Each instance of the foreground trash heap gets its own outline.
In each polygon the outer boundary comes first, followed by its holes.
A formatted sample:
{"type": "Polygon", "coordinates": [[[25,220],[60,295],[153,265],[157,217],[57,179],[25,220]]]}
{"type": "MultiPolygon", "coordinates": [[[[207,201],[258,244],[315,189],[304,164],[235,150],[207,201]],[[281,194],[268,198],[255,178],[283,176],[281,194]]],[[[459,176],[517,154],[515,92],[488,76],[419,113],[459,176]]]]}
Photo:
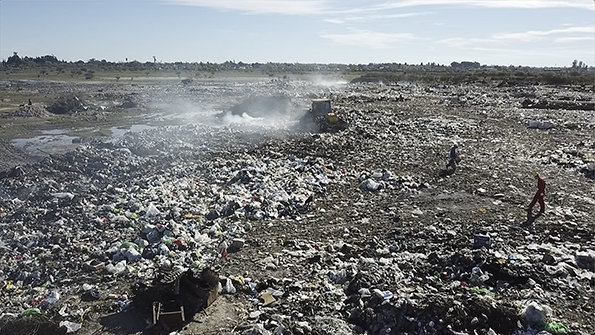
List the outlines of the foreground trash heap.
{"type": "MultiPolygon", "coordinates": [[[[414,115],[417,107],[397,99],[403,95],[450,105],[453,93],[407,86],[396,89],[361,87],[339,94],[338,109],[351,124],[349,131],[335,134],[301,134],[288,129],[233,124],[214,127],[196,124],[164,127],[126,136],[117,142],[92,142],[60,157],[49,157],[38,164],[12,169],[0,181],[0,244],[1,322],[47,314],[66,332],[84,332],[87,313],[123,313],[135,307],[132,284],[147,283],[166,273],[200,272],[214,267],[220,273],[219,293],[245,297],[247,317],[241,325],[225,332],[247,334],[538,334],[593,333],[594,322],[580,317],[592,315],[595,255],[592,225],[593,192],[580,195],[594,185],[587,175],[592,163],[593,143],[584,142],[580,147],[546,148],[536,156],[500,128],[483,128],[466,116],[469,105],[453,115],[414,115]],[[545,226],[524,226],[518,216],[525,196],[520,175],[537,164],[551,173],[560,171],[577,179],[579,192],[558,185],[557,194],[546,200],[551,208],[545,226]],[[519,166],[491,166],[491,173],[511,176],[503,185],[498,178],[480,177],[494,152],[493,145],[466,155],[456,176],[439,176],[439,169],[451,141],[478,143],[498,143],[503,155],[515,151],[519,166]],[[569,320],[567,309],[575,309],[577,318],[569,320]]],[[[502,104],[499,97],[480,95],[471,106],[479,106],[484,116],[515,123],[521,130],[529,117],[494,107],[502,104]]],[[[558,114],[560,121],[592,129],[594,123],[558,114]]]]}

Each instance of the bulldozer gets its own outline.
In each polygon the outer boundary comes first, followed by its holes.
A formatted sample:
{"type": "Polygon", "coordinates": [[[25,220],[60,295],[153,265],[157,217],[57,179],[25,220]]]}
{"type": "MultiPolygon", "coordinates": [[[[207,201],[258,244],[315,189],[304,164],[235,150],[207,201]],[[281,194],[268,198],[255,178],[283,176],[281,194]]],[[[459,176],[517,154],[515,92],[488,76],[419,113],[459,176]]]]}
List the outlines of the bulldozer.
{"type": "Polygon", "coordinates": [[[332,111],[330,99],[311,99],[311,107],[305,114],[300,121],[302,128],[313,131],[324,132],[337,132],[346,129],[349,125],[343,120],[342,120],[332,111]]]}

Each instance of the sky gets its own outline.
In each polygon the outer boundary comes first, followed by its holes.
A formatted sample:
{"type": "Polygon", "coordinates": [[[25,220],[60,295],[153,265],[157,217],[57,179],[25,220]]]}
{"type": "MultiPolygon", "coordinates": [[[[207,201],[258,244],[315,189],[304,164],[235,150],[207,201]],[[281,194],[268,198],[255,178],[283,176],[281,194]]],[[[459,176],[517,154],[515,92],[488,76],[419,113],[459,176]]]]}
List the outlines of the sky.
{"type": "Polygon", "coordinates": [[[131,0],[125,1],[97,0],[0,0],[0,59],[5,60],[16,52],[22,57],[56,56],[59,60],[72,61],[96,59],[114,62],[134,61],[153,62],[153,56],[159,62],[224,62],[265,63],[269,62],[365,64],[372,63],[433,63],[449,65],[453,62],[472,61],[487,65],[550,67],[570,67],[574,59],[595,67],[595,0],[131,0]]]}

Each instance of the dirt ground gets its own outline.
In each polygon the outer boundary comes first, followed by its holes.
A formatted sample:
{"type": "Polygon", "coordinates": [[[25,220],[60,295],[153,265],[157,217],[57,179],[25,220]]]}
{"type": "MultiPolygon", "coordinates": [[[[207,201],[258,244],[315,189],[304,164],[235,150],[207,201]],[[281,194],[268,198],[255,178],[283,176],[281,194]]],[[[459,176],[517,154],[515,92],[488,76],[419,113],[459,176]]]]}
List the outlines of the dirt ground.
{"type": "MultiPolygon", "coordinates": [[[[243,249],[213,263],[222,277],[234,278],[240,276],[278,288],[284,281],[314,283],[319,286],[314,292],[324,292],[320,279],[324,274],[368,262],[368,268],[342,285],[346,308],[334,309],[335,299],[322,293],[317,299],[302,285],[301,294],[286,296],[271,307],[259,307],[250,293],[224,294],[179,332],[183,334],[270,334],[283,323],[282,334],[323,334],[344,333],[340,325],[323,324],[321,317],[331,316],[352,325],[352,332],[383,333],[381,315],[390,315],[387,305],[367,305],[376,315],[370,321],[350,298],[359,291],[352,286],[378,288],[408,301],[399,305],[401,317],[386,334],[468,334],[490,328],[497,334],[512,334],[520,329],[522,306],[532,299],[551,308],[550,320],[563,323],[574,334],[595,334],[594,268],[567,261],[585,254],[587,264],[595,247],[593,211],[595,204],[593,169],[595,158],[595,110],[523,109],[525,99],[593,101],[593,88],[517,87],[473,86],[465,87],[367,84],[327,86],[290,82],[223,83],[212,81],[183,84],[79,83],[32,81],[2,82],[0,109],[0,170],[9,175],[15,166],[39,163],[50,154],[59,157],[74,144],[108,140],[121,129],[150,128],[217,122],[212,115],[230,109],[249,96],[269,90],[287,95],[302,108],[313,97],[331,97],[336,114],[350,124],[349,130],[328,134],[309,134],[280,127],[279,135],[265,135],[245,150],[230,151],[229,156],[264,161],[275,155],[300,157],[322,166],[339,179],[314,195],[310,211],[300,217],[256,221],[243,238],[247,241],[243,249]],[[526,209],[537,184],[530,174],[535,170],[547,182],[545,215],[528,220],[526,209]],[[36,113],[60,99],[67,92],[82,102],[63,115],[36,113]],[[470,273],[477,267],[490,274],[490,280],[476,286],[490,288],[490,299],[468,293],[473,281],[470,273]],[[371,192],[361,188],[362,181],[380,171],[390,171],[391,178],[383,179],[383,188],[371,192]],[[451,144],[457,143],[462,160],[453,174],[446,171],[445,164],[451,144]],[[490,235],[493,245],[490,251],[473,249],[473,238],[477,234],[490,235]],[[530,120],[553,122],[552,129],[528,128],[530,120]],[[57,130],[71,143],[51,145],[57,130]],[[42,136],[34,144],[19,147],[17,139],[26,139],[42,136]],[[253,330],[262,323],[268,332],[253,330]],[[545,255],[552,255],[555,261],[546,260],[545,255]],[[273,266],[264,261],[270,256],[273,266]]],[[[147,334],[148,316],[137,311],[113,312],[113,302],[101,301],[89,307],[83,328],[75,334],[147,334]]],[[[114,294],[130,294],[131,276],[114,287],[114,294]]],[[[259,126],[275,126],[273,121],[264,119],[259,126]]]]}

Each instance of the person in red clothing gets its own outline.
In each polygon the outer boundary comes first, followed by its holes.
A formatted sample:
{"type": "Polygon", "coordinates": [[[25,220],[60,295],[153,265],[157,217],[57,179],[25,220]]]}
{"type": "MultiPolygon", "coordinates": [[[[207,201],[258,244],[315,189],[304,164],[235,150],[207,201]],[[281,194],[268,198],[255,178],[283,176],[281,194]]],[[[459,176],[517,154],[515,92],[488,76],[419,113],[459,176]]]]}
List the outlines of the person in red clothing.
{"type": "Polygon", "coordinates": [[[531,173],[536,180],[537,178],[537,186],[538,190],[537,191],[528,207],[528,214],[531,215],[533,206],[538,202],[540,206],[540,210],[539,213],[542,214],[545,212],[545,205],[544,201],[545,189],[545,181],[535,172],[531,173]]]}

